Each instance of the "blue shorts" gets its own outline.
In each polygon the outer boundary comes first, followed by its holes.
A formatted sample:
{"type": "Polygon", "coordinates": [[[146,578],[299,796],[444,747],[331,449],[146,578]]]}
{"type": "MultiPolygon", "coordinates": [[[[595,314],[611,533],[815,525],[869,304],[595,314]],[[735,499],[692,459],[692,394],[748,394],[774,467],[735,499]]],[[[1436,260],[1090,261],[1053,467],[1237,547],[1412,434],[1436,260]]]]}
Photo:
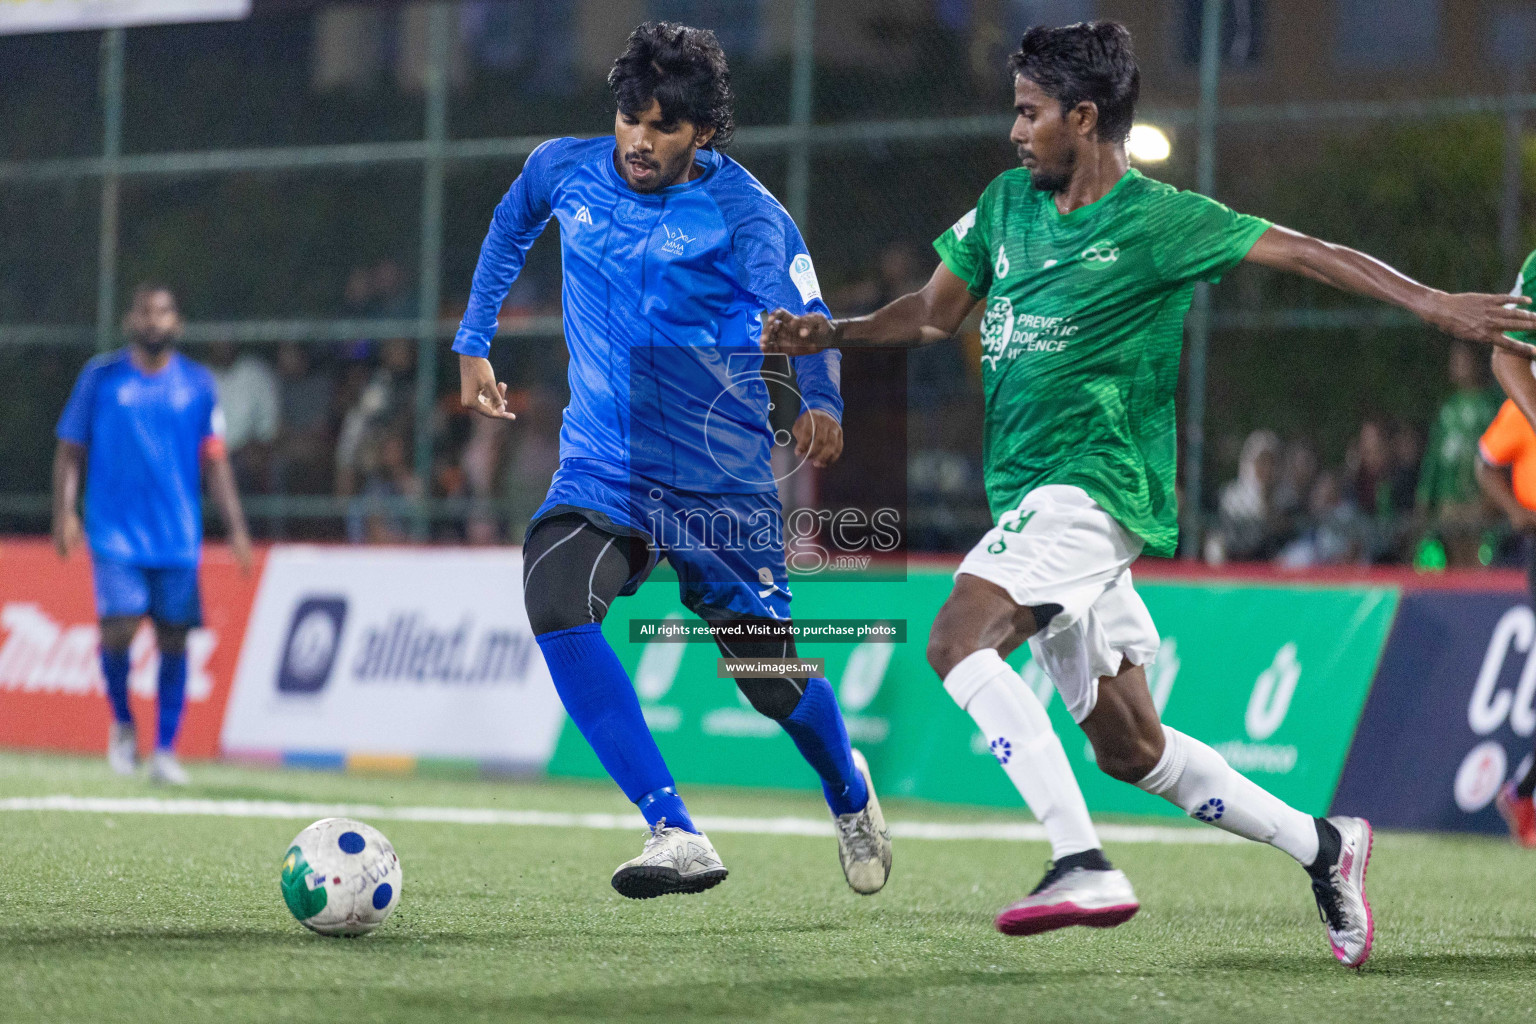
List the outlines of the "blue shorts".
{"type": "Polygon", "coordinates": [[[171,626],[200,626],[202,622],[197,566],[143,567],[93,556],[93,573],[97,610],[99,618],[150,616],[155,622],[171,626]]]}
{"type": "Polygon", "coordinates": [[[621,467],[595,460],[569,459],[562,462],[553,479],[547,497],[533,517],[533,523],[552,515],[575,512],[607,532],[644,539],[651,550],[647,565],[627,582],[620,595],[634,594],[663,555],[678,573],[682,604],[706,620],[740,616],[789,620],[790,598],[784,552],[782,507],[777,493],[705,494],[677,490],[668,486],[627,476],[621,467]]]}

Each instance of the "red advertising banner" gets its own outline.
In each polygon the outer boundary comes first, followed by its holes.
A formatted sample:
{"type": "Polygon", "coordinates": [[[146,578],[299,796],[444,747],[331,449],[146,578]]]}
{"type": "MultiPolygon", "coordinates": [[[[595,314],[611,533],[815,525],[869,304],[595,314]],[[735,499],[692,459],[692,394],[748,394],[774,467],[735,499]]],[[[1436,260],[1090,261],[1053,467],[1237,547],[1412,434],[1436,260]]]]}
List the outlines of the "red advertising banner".
{"type": "MultiPolygon", "coordinates": [[[[100,667],[95,609],[89,554],[81,550],[62,563],[47,541],[26,539],[0,540],[0,745],[104,753],[110,717],[100,667]]],[[[234,672],[265,555],[258,551],[256,566],[249,575],[242,573],[225,547],[208,546],[200,573],[205,625],[189,636],[186,715],[176,749],[185,757],[215,757],[219,751],[219,739],[234,672]]],[[[130,693],[141,745],[147,754],[153,742],[154,700],[159,659],[151,627],[143,624],[133,642],[130,693]]]]}

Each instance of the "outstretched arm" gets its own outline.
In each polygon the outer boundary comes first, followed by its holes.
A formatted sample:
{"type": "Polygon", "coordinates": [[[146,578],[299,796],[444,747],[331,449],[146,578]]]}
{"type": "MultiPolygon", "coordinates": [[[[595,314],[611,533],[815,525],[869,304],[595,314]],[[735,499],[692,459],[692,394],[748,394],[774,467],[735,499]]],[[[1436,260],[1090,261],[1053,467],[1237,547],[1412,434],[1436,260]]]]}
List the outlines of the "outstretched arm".
{"type": "Polygon", "coordinates": [[[906,294],[866,316],[830,321],[819,313],[796,317],[781,308],[765,318],[762,342],[765,351],[799,355],[834,347],[914,347],[936,343],[952,337],[978,300],[970,292],[964,281],[941,262],[926,285],[918,291],[906,294]]]}
{"type": "Polygon", "coordinates": [[[1435,328],[1463,340],[1494,346],[1528,359],[1536,358],[1536,348],[1507,337],[1505,332],[1536,331],[1536,314],[1523,309],[1505,307],[1530,305],[1530,299],[1502,294],[1450,293],[1425,286],[1367,254],[1274,225],[1254,243],[1245,261],[1307,277],[1344,291],[1391,303],[1407,310],[1435,328]]]}

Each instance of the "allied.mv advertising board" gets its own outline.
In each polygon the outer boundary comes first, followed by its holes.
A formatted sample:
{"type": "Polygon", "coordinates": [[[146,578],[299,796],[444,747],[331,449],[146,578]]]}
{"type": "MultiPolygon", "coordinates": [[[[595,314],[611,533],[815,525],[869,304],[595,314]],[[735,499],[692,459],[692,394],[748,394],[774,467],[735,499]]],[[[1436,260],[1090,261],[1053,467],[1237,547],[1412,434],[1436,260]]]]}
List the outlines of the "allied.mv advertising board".
{"type": "Polygon", "coordinates": [[[518,550],[356,549],[286,546],[273,549],[255,602],[222,735],[225,751],[237,756],[310,755],[335,758],[361,755],[457,759],[542,768],[550,757],[564,714],[527,621],[521,593],[521,555],[518,550]]]}

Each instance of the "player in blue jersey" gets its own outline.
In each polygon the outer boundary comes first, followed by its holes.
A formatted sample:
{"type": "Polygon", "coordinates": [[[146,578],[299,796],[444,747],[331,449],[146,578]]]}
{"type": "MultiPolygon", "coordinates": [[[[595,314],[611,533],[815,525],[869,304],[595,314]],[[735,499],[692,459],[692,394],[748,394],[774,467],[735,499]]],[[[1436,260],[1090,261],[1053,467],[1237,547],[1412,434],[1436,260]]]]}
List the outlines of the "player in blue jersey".
{"type": "Polygon", "coordinates": [[[139,623],[147,614],[154,624],[160,657],[157,697],[158,713],[151,779],[166,784],[187,784],[187,775],[173,753],[183,709],[187,674],[186,640],[189,630],[202,622],[197,574],[202,530],[200,499],[202,466],[209,468],[210,489],[226,520],[235,555],[244,570],[251,565],[251,546],[223,441],[222,417],[211,372],[173,349],[182,325],[174,295],[161,285],[140,285],[123,324],[130,343],[125,348],[93,358],[81,372],[58,424],[53,480],[53,539],[60,558],[67,558],[84,536],[89,540],[100,629],[101,662],[113,718],[108,745],[108,762],[120,775],[134,773],[138,745],[128,700],[129,646],[139,623]],[[86,480],[84,526],[76,510],[83,468],[86,480]]]}
{"type": "MultiPolygon", "coordinates": [[[[758,340],[762,313],[780,307],[825,312],[810,257],[789,214],[749,172],[721,153],[733,130],[726,60],[712,32],[652,22],[634,31],[608,79],[617,101],[614,137],[551,140],[536,148],[494,214],[474,277],[472,295],[453,347],[460,355],[463,405],[487,416],[513,419],[487,357],[502,303],[530,247],[553,215],[560,223],[564,274],[562,298],[571,398],[562,420],[560,468],[523,544],[526,609],[560,698],[605,768],[651,826],[642,854],[616,870],[613,886],[632,898],[703,891],[723,881],[728,871],[689,815],[643,717],[637,695],[599,626],[616,596],[633,594],[662,556],[678,573],[683,603],[711,625],[722,655],[741,658],[794,658],[789,602],[767,385],[758,340]]],[[[779,722],[819,776],[837,827],[840,857],[849,885],[863,894],[880,890],[890,873],[890,841],[863,757],[852,749],[828,680],[787,672],[736,681],[755,709],[779,722]]],[[[824,467],[842,450],[837,352],[793,360],[802,405],[792,431],[796,457],[824,467]]]]}

